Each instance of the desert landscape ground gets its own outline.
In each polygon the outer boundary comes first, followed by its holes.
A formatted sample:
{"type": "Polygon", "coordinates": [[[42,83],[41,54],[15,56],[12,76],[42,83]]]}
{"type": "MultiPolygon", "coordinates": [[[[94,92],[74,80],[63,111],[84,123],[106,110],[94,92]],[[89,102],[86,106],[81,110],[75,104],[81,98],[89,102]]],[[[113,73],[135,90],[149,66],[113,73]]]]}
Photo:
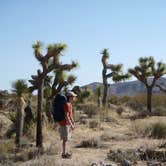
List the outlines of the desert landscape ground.
{"type": "Polygon", "coordinates": [[[84,111],[75,111],[76,127],[72,133],[72,137],[70,143],[71,150],[73,155],[71,159],[61,159],[61,142],[59,136],[57,124],[51,124],[47,122],[44,122],[43,134],[44,138],[44,148],[39,151],[35,146],[35,125],[32,125],[28,132],[23,137],[23,147],[18,152],[14,146],[13,139],[6,139],[2,138],[0,141],[1,145],[4,143],[7,145],[3,148],[1,146],[0,151],[1,165],[9,165],[32,166],[39,165],[46,166],[44,165],[53,166],[101,166],[128,166],[126,165],[151,166],[158,165],[165,166],[166,164],[165,152],[166,148],[166,144],[165,135],[160,138],[156,136],[152,135],[152,131],[151,127],[155,124],[159,123],[166,126],[166,117],[162,116],[148,116],[141,118],[138,116],[138,112],[133,111],[128,107],[120,107],[124,111],[120,114],[117,113],[119,106],[111,105],[107,112],[97,113],[90,118],[84,111]],[[161,153],[156,155],[155,154],[161,152],[161,153]]]}

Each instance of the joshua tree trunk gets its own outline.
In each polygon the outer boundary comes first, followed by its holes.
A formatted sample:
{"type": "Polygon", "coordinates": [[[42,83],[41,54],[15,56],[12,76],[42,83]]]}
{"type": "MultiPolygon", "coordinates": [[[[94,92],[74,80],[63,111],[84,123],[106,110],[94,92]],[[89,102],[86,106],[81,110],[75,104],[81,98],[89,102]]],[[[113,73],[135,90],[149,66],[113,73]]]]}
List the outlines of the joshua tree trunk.
{"type": "Polygon", "coordinates": [[[105,107],[107,102],[107,96],[108,86],[107,79],[105,75],[106,75],[106,69],[103,69],[103,74],[102,72],[103,78],[103,87],[104,85],[103,90],[103,97],[102,101],[103,107],[105,107]]]}
{"type": "Polygon", "coordinates": [[[21,143],[21,139],[23,131],[24,123],[24,114],[25,102],[23,98],[22,97],[18,99],[18,103],[17,114],[16,129],[16,141],[15,139],[17,147],[20,147],[21,143]]]}
{"type": "Polygon", "coordinates": [[[152,110],[151,112],[151,107],[152,93],[152,88],[147,88],[147,109],[151,114],[152,110]]]}
{"type": "Polygon", "coordinates": [[[36,141],[36,146],[38,147],[42,147],[42,138],[43,140],[42,135],[42,106],[43,92],[43,80],[41,80],[40,85],[38,91],[38,99],[37,114],[37,126],[36,141]]]}

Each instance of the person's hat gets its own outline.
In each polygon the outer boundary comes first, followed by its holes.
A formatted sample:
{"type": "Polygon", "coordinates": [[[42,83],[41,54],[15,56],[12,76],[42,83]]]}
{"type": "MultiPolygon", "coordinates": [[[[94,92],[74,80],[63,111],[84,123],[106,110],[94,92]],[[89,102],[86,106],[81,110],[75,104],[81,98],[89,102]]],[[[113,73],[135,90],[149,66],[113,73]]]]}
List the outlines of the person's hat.
{"type": "Polygon", "coordinates": [[[72,96],[72,97],[76,97],[78,95],[71,91],[68,91],[66,95],[69,97],[72,96]]]}

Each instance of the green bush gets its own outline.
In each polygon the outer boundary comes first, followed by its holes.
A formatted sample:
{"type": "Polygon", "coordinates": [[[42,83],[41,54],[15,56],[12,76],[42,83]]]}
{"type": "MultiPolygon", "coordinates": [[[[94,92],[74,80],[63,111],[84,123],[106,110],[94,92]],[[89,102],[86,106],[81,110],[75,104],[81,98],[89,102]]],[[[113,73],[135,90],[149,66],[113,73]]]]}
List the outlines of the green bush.
{"type": "Polygon", "coordinates": [[[165,123],[161,123],[159,122],[152,125],[151,137],[159,139],[164,138],[166,138],[166,124],[165,123]]]}
{"type": "Polygon", "coordinates": [[[123,114],[121,113],[124,112],[124,108],[122,107],[118,107],[116,110],[116,111],[118,114],[119,115],[123,114]]]}

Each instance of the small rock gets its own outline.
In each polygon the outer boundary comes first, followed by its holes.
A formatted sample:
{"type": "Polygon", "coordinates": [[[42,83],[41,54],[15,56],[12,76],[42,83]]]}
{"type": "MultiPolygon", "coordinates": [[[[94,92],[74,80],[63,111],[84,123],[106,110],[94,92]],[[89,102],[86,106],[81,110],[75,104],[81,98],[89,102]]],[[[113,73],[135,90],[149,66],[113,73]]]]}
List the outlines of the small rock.
{"type": "Polygon", "coordinates": [[[121,164],[123,165],[121,166],[131,166],[131,162],[128,160],[124,159],[121,164]]]}

